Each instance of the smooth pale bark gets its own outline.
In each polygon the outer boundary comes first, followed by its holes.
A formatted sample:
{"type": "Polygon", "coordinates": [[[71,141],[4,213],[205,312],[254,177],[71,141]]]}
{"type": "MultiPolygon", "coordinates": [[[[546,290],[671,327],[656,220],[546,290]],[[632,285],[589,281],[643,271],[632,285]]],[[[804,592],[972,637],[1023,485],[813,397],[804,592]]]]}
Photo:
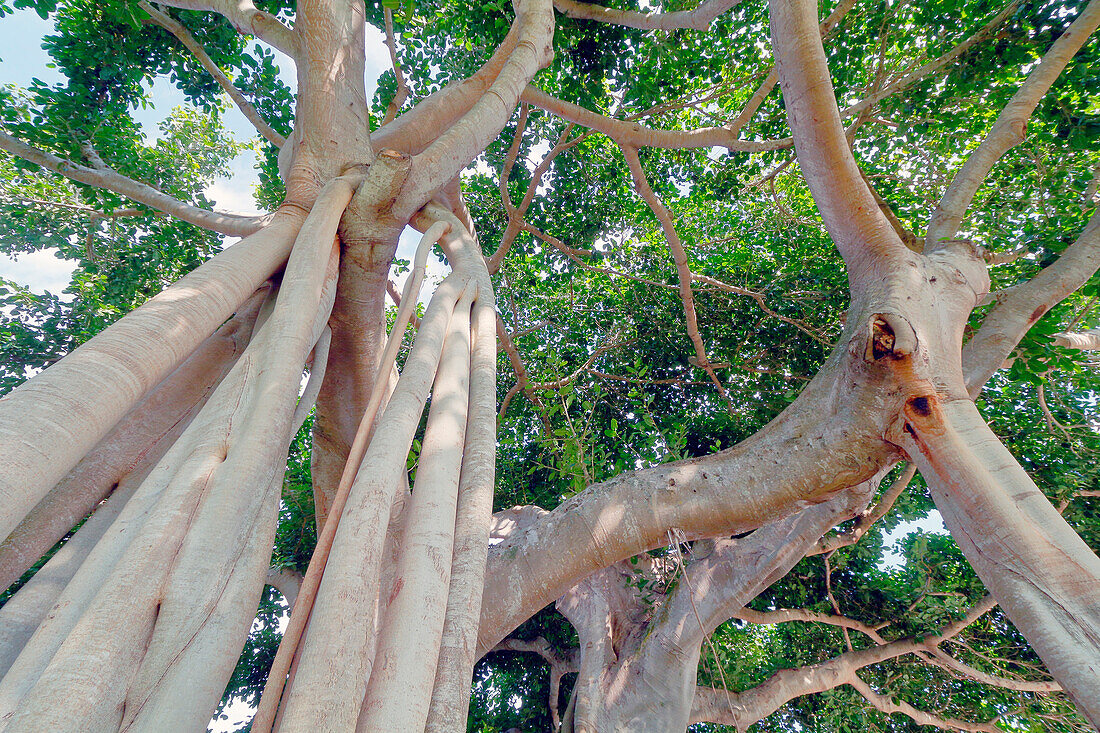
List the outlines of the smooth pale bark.
{"type": "Polygon", "coordinates": [[[554,6],[568,17],[595,20],[645,30],[659,30],[692,29],[703,32],[720,15],[736,7],[742,0],[706,0],[691,10],[663,12],[648,12],[626,11],[604,7],[597,4],[572,0],[555,0],[554,6]]]}
{"type": "Polygon", "coordinates": [[[165,0],[159,4],[173,7],[194,10],[211,10],[224,16],[239,32],[253,36],[278,49],[291,58],[298,57],[298,42],[296,32],[284,25],[273,14],[258,10],[251,0],[165,0]]]}
{"type": "Polygon", "coordinates": [[[299,660],[293,679],[283,693],[278,730],[304,731],[318,725],[333,730],[350,730],[355,727],[373,662],[375,631],[374,615],[361,612],[377,604],[386,530],[398,488],[398,480],[438,365],[447,326],[466,280],[453,272],[441,285],[430,302],[399,381],[381,419],[380,426],[359,467],[334,536],[332,548],[298,652],[299,660]]]}
{"type": "MultiPolygon", "coordinates": [[[[416,297],[424,278],[427,258],[431,248],[447,230],[447,224],[437,223],[428,228],[418,246],[410,275],[405,284],[403,298],[387,341],[367,406],[360,419],[359,424],[347,453],[347,458],[331,506],[331,521],[321,521],[319,536],[301,587],[300,602],[295,601],[290,621],[285,630],[262,693],[251,727],[258,733],[268,731],[275,725],[283,690],[315,599],[349,492],[368,445],[377,411],[391,395],[398,382],[395,363],[406,329],[414,316],[416,297]],[[389,373],[387,388],[383,394],[382,369],[389,373]]],[[[399,519],[403,496],[399,496],[391,507],[391,527],[399,519]]],[[[402,482],[408,494],[406,476],[402,482]]],[[[397,557],[388,551],[387,556],[397,557]]],[[[389,586],[383,581],[384,590],[389,586]]]]}
{"type": "Polygon", "coordinates": [[[28,512],[90,451],[147,392],[169,374],[284,263],[303,219],[291,214],[278,214],[270,226],[220,253],[54,365],[0,399],[0,534],[7,536],[28,512]]]}
{"type": "Polygon", "coordinates": [[[237,107],[267,141],[279,149],[285,142],[285,138],[273,129],[262,117],[255,108],[210,57],[183,24],[143,0],[139,0],[138,6],[150,16],[155,22],[173,35],[188,49],[231,99],[237,107]]]}
{"type": "Polygon", "coordinates": [[[303,0],[297,5],[294,32],[296,47],[295,57],[298,85],[295,113],[295,128],[288,155],[289,172],[284,177],[287,194],[286,203],[309,209],[322,185],[354,166],[372,163],[374,156],[369,133],[369,115],[364,81],[365,59],[363,7],[359,4],[334,0],[303,0]]]}
{"type": "Polygon", "coordinates": [[[421,731],[426,723],[443,631],[454,546],[458,492],[469,403],[470,311],[474,293],[467,291],[454,310],[443,349],[411,497],[407,507],[399,558],[378,641],[378,647],[357,729],[361,731],[388,730],[421,731]]]}
{"type": "Polygon", "coordinates": [[[443,733],[460,729],[464,723],[468,709],[487,556],[487,543],[492,513],[495,473],[496,417],[496,311],[491,290],[479,289],[474,308],[469,419],[467,428],[457,509],[455,546],[452,561],[452,578],[447,602],[446,617],[426,730],[430,733],[443,733]]]}
{"type": "Polygon", "coordinates": [[[126,479],[80,528],[29,581],[0,608],[0,679],[4,676],[80,567],[84,559],[107,531],[152,466],[150,465],[126,479]]]}
{"type": "Polygon", "coordinates": [[[342,250],[340,285],[330,321],[333,337],[325,379],[320,393],[312,440],[311,467],[317,523],[320,528],[328,516],[361,424],[361,418],[379,385],[384,387],[389,368],[381,353],[386,324],[384,302],[388,270],[405,223],[390,219],[388,210],[408,174],[410,162],[407,157],[384,150],[375,160],[342,219],[339,231],[342,250]]]}
{"type": "Polygon", "coordinates": [[[778,75],[799,164],[828,231],[846,263],[854,296],[876,278],[875,272],[883,260],[899,264],[905,247],[883,214],[861,175],[850,149],[837,105],[820,35],[816,3],[812,0],[771,0],[769,4],[771,31],[778,75]]]}
{"type": "Polygon", "coordinates": [[[448,129],[459,119],[468,112],[471,106],[482,96],[495,79],[514,48],[518,38],[518,27],[513,23],[504,39],[486,63],[467,79],[453,82],[419,102],[411,110],[378,129],[372,136],[372,142],[379,151],[383,149],[395,149],[410,155],[418,154],[436,139],[440,130],[448,129]]]}
{"type": "Polygon", "coordinates": [[[432,296],[399,380],[358,470],[333,540],[332,549],[298,654],[299,659],[293,679],[282,696],[279,729],[300,730],[321,721],[335,729],[350,729],[356,723],[374,660],[377,619],[361,610],[377,606],[385,577],[381,565],[386,555],[386,528],[401,487],[406,457],[439,362],[445,330],[461,293],[487,277],[481,252],[471,236],[458,234],[462,225],[442,206],[431,205],[418,215],[417,225],[427,232],[438,221],[451,224],[451,237],[443,243],[454,269],[432,296]]]}
{"type": "Polygon", "coordinates": [[[248,341],[257,312],[266,292],[265,287],[231,319],[201,344],[187,360],[168,376],[122,419],[114,429],[56,486],[49,492],[0,545],[0,587],[8,587],[132,473],[146,474],[178,437],[243,351],[248,341]]]}
{"type": "Polygon", "coordinates": [[[765,526],[743,539],[721,539],[699,546],[703,556],[690,562],[673,588],[654,613],[634,588],[627,589],[635,567],[623,564],[595,573],[560,599],[557,605],[578,631],[581,644],[581,660],[571,719],[572,731],[624,730],[659,733],[686,729],[691,713],[702,643],[716,628],[793,567],[828,529],[865,506],[874,482],[868,482],[831,496],[828,500],[765,526]],[[639,684],[639,680],[660,680],[660,684],[639,684]]]}
{"type": "Polygon", "coordinates": [[[11,154],[80,183],[112,191],[144,205],[200,227],[229,236],[245,237],[263,229],[270,219],[256,216],[247,216],[211,211],[188,204],[164,193],[148,185],[127,177],[106,166],[92,150],[96,165],[84,166],[30,146],[0,130],[0,148],[11,154]]]}
{"type": "Polygon", "coordinates": [[[1096,725],[1100,718],[1100,559],[1073,531],[990,430],[969,400],[914,403],[907,409],[904,446],[926,479],[944,521],[976,572],[1075,703],[1081,714],[1096,725]]]}
{"type": "Polygon", "coordinates": [[[517,0],[516,5],[518,36],[516,42],[496,77],[482,96],[476,100],[466,113],[414,158],[408,181],[394,210],[397,219],[410,219],[426,203],[433,193],[454,179],[500,132],[511,117],[523,91],[538,71],[548,65],[553,55],[554,16],[550,0],[517,0]]]}
{"type": "Polygon", "coordinates": [[[825,224],[848,266],[854,301],[847,317],[861,319],[871,327],[865,360],[894,371],[903,404],[891,404],[898,420],[883,437],[905,448],[931,483],[940,484],[933,496],[966,557],[1091,723],[1100,725],[1100,661],[1100,607],[1094,602],[1100,587],[1100,562],[1053,508],[978,415],[966,389],[960,356],[966,319],[988,288],[988,276],[965,243],[948,241],[979,184],[1000,156],[1023,137],[1025,124],[1036,104],[1075,52],[1100,22],[1100,0],[1093,0],[1054,45],[1002,113],[986,141],[968,159],[941,202],[928,231],[927,257],[915,259],[883,235],[864,201],[866,190],[842,132],[820,39],[810,25],[817,12],[809,0],[772,0],[770,16],[779,72],[798,159],[825,224]]]}
{"type": "Polygon", "coordinates": [[[1069,348],[1080,350],[1091,351],[1100,350],[1100,328],[1081,332],[1059,333],[1054,336],[1054,341],[1057,345],[1069,348]]]}
{"type": "Polygon", "coordinates": [[[144,484],[84,565],[93,571],[79,573],[52,614],[40,628],[0,685],[0,726],[5,732],[68,729],[78,720],[83,731],[112,730],[144,718],[163,721],[168,713],[201,718],[215,706],[234,663],[224,653],[232,636],[242,645],[262,586],[273,534],[289,429],[303,363],[328,317],[337,264],[332,244],[337,222],[354,188],[343,180],[331,183],[302,228],[282,283],[281,297],[244,356],[144,484]],[[241,481],[260,487],[258,491],[240,491],[241,481]],[[203,684],[195,685],[196,669],[205,675],[203,684]]]}
{"type": "Polygon", "coordinates": [[[886,407],[891,404],[892,376],[863,366],[864,337],[850,323],[849,332],[832,358],[789,407],[759,432],[734,447],[714,454],[627,473],[594,485],[490,549],[479,641],[479,655],[488,651],[516,625],[565,592],[587,574],[648,549],[666,546],[670,527],[682,530],[689,539],[745,533],[818,501],[830,493],[868,480],[897,453],[880,439],[891,419],[886,407]]]}

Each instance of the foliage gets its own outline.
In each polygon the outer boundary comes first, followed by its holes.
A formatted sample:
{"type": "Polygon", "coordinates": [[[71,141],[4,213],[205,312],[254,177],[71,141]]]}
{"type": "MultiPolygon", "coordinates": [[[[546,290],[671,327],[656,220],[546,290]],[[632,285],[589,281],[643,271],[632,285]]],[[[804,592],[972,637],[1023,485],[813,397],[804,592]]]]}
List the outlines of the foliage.
{"type": "MultiPolygon", "coordinates": [[[[652,212],[636,194],[621,154],[611,141],[532,109],[506,189],[514,204],[523,198],[535,165],[562,135],[576,143],[555,159],[524,219],[535,229],[591,256],[570,256],[528,231],[520,233],[496,281],[501,315],[536,386],[539,405],[517,393],[499,424],[497,508],[533,503],[549,510],[587,486],[628,470],[726,448],[755,433],[792,401],[825,359],[843,327],[847,278],[789,149],[749,154],[722,150],[640,151],[648,179],[674,215],[693,272],[750,294],[696,282],[695,303],[705,350],[730,398],[725,400],[694,361],[668,245],[652,212]]],[[[146,24],[126,2],[0,2],[0,15],[30,7],[56,24],[45,44],[66,83],[0,91],[0,120],[9,134],[76,161],[87,141],[113,168],[206,209],[204,191],[241,148],[220,126],[224,101],[211,77],[160,29],[146,24]],[[131,115],[148,101],[150,80],[167,77],[193,105],[174,111],[150,143],[131,115]]],[[[112,193],[65,181],[6,155],[0,157],[0,246],[6,255],[51,250],[76,266],[65,292],[36,294],[14,282],[0,281],[0,390],[4,391],[64,355],[220,248],[217,237],[144,208],[114,218],[133,204],[112,193]]],[[[590,109],[674,131],[730,122],[771,68],[765,4],[745,1],[705,31],[650,32],[558,16],[554,64],[535,80],[541,89],[590,109]]],[[[1006,22],[959,59],[859,117],[852,148],[869,180],[907,228],[918,229],[967,151],[977,144],[1033,63],[1074,17],[1084,1],[1023,0],[1006,22]]],[[[1091,210],[1084,196],[1100,160],[1100,41],[1094,38],[1055,85],[1030,123],[1028,141],[1005,155],[979,193],[964,233],[993,252],[1026,248],[1025,256],[992,269],[995,291],[1020,283],[1048,265],[1078,235],[1091,210]]],[[[978,402],[1001,439],[1092,548],[1100,547],[1100,509],[1080,492],[1100,487],[1099,372],[1082,354],[1051,345],[1054,332],[1100,325],[1099,277],[1041,318],[978,402]]],[[[754,609],[797,608],[844,615],[879,628],[886,640],[932,635],[985,594],[951,537],[926,528],[932,502],[918,480],[858,543],[829,555],[829,583],[822,557],[808,557],[750,604],[754,609]]],[[[978,32],[1003,6],[986,0],[920,2],[859,2],[826,45],[842,108],[900,76],[978,32]]],[[[877,666],[863,678],[881,690],[937,715],[984,721],[1001,714],[1009,730],[1082,730],[1063,696],[1013,692],[959,678],[909,655],[877,666]]],[[[473,8],[443,0],[422,0],[395,13],[404,69],[415,100],[473,72],[508,29],[499,3],[473,8]]],[[[834,627],[796,622],[766,627],[731,621],[718,630],[699,682],[745,690],[782,668],[812,664],[842,653],[850,642],[834,627]]],[[[549,724],[547,669],[532,655],[493,653],[476,670],[469,731],[545,730],[549,724]]],[[[275,56],[244,43],[225,21],[206,14],[172,10],[282,134],[292,127],[291,93],[277,78],[275,56]]],[[[752,728],[758,731],[917,730],[910,720],[881,714],[847,686],[794,700],[752,728]]],[[[292,445],[273,565],[304,572],[315,540],[306,425],[292,445]]],[[[497,185],[516,128],[510,125],[465,175],[462,184],[486,254],[494,252],[509,222],[497,185]]],[[[954,654],[991,675],[1033,675],[1038,660],[1005,617],[995,610],[975,625],[954,654]]],[[[278,639],[282,607],[269,589],[226,697],[254,703],[278,639]]],[[[548,608],[515,633],[568,649],[577,641],[564,619],[548,608]]],[[[781,96],[773,92],[741,136],[758,141],[788,135],[781,96]]],[[[282,199],[273,147],[262,147],[257,201],[271,209],[282,199]]],[[[397,83],[386,71],[372,109],[379,120],[397,83]]],[[[501,355],[500,399],[514,384],[510,364],[501,355]]],[[[383,3],[368,3],[367,20],[381,27],[383,3]]]]}

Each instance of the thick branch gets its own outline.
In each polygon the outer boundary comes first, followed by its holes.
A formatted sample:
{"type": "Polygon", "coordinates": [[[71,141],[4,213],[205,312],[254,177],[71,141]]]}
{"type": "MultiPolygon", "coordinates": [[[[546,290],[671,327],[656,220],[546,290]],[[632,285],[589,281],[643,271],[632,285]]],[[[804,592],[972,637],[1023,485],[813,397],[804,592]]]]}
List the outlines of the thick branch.
{"type": "Polygon", "coordinates": [[[793,135],[798,160],[829,233],[848,265],[850,280],[856,286],[872,277],[872,270],[878,262],[899,259],[906,249],[881,211],[863,180],[850,148],[837,106],[817,22],[816,3],[809,0],[773,0],[770,4],[773,45],[788,118],[793,135]]]}
{"type": "MultiPolygon", "coordinates": [[[[516,44],[485,94],[472,105],[467,113],[419,154],[414,157],[409,182],[404,191],[407,205],[419,209],[432,193],[456,177],[499,133],[511,116],[524,89],[538,71],[549,63],[553,53],[552,46],[554,26],[553,12],[547,0],[528,0],[517,4],[517,24],[520,28],[516,44]]],[[[410,217],[415,211],[407,211],[410,217]]]]}
{"type": "Polygon", "coordinates": [[[163,0],[160,4],[178,8],[201,11],[213,11],[225,16],[239,33],[253,36],[281,51],[292,58],[296,58],[298,54],[297,34],[270,13],[257,9],[251,0],[163,0]]]}

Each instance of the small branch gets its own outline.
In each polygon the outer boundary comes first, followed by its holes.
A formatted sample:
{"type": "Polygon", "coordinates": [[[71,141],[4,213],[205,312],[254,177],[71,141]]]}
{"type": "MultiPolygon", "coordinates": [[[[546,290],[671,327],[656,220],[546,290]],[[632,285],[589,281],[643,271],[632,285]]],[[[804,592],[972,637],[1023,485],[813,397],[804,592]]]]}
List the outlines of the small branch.
{"type": "Polygon", "coordinates": [[[265,139],[278,148],[282,147],[286,138],[274,130],[262,117],[254,107],[210,57],[185,26],[145,0],[139,0],[138,5],[152,17],[153,21],[169,32],[185,46],[230,97],[239,109],[265,139]]]}
{"type": "Polygon", "coordinates": [[[988,674],[972,667],[952,657],[941,649],[935,647],[931,652],[931,662],[937,666],[950,670],[968,678],[989,685],[1017,691],[1046,693],[1061,691],[1062,687],[1055,681],[1034,681],[1014,679],[988,674]]]}
{"type": "Polygon", "coordinates": [[[964,373],[971,396],[976,396],[995,371],[1001,367],[1024,335],[1049,309],[1086,283],[1100,266],[1100,210],[1096,210],[1075,242],[1065,249],[1055,262],[1043,269],[1030,280],[1015,286],[997,296],[997,304],[985,318],[978,331],[963,348],[964,373]]]}
{"type": "Polygon", "coordinates": [[[803,332],[822,345],[831,347],[832,343],[813,330],[803,322],[785,316],[768,307],[762,293],[738,287],[710,277],[692,273],[692,280],[710,285],[726,292],[747,296],[753,299],[766,314],[792,326],[803,332]]]}
{"type": "Polygon", "coordinates": [[[721,147],[738,152],[761,152],[788,148],[791,144],[791,139],[752,141],[738,139],[737,134],[724,127],[709,127],[686,131],[654,129],[646,127],[636,122],[608,117],[552,96],[533,86],[528,86],[522,93],[521,100],[547,111],[563,119],[603,133],[623,146],[634,148],[651,147],[666,149],[689,149],[721,147]]]}
{"type": "Polygon", "coordinates": [[[209,211],[183,202],[148,185],[129,178],[108,167],[89,167],[77,164],[31,146],[18,140],[4,132],[0,131],[0,148],[14,155],[80,183],[112,191],[197,226],[229,236],[242,237],[255,232],[262,228],[268,221],[267,217],[247,216],[209,211]]]}
{"type": "Polygon", "coordinates": [[[706,0],[691,10],[662,13],[619,10],[576,0],[555,0],[554,5],[556,9],[571,18],[593,20],[644,30],[661,30],[692,29],[704,32],[718,16],[738,6],[742,0],[706,0]]]}
{"type": "Polygon", "coordinates": [[[689,268],[687,255],[678,235],[671,213],[652,189],[642,167],[636,149],[628,146],[620,146],[631,173],[635,189],[641,198],[645,201],[661,224],[666,240],[672,253],[679,282],[678,290],[683,307],[689,339],[693,345],[695,353],[692,363],[705,371],[716,386],[719,393],[729,406],[731,412],[736,412],[727,391],[715,374],[715,369],[710,363],[700,334],[691,285],[692,274],[689,268]]]}
{"type": "MultiPolygon", "coordinates": [[[[720,691],[705,687],[698,687],[690,718],[691,722],[710,722],[739,726],[742,730],[774,712],[791,700],[804,695],[820,692],[850,683],[859,669],[909,654],[921,655],[936,650],[940,644],[952,638],[996,605],[992,597],[987,596],[973,605],[964,617],[944,627],[938,636],[927,637],[922,641],[912,638],[877,644],[871,647],[844,652],[832,658],[816,664],[779,670],[762,683],[733,696],[732,705],[726,704],[720,691]]],[[[765,613],[749,612],[768,623],[776,623],[785,620],[804,620],[831,623],[860,631],[875,639],[877,632],[855,620],[816,614],[799,609],[765,613]]],[[[964,730],[998,730],[986,724],[962,723],[964,730]]]]}
{"type": "Polygon", "coordinates": [[[906,89],[918,81],[943,69],[979,43],[993,36],[995,31],[1008,19],[1012,16],[1019,4],[1019,0],[1013,0],[987,24],[951,50],[928,62],[901,78],[888,84],[843,111],[842,116],[857,114],[877,104],[884,99],[906,89]]]}
{"type": "Polygon", "coordinates": [[[865,635],[877,644],[883,644],[887,643],[874,628],[857,620],[837,614],[835,615],[823,614],[803,609],[781,609],[765,612],[757,611],[746,607],[734,615],[734,618],[758,625],[770,625],[795,621],[813,623],[820,623],[844,629],[856,631],[865,635]]]}
{"type": "Polygon", "coordinates": [[[545,414],[545,407],[530,384],[530,376],[511,338],[503,321],[498,314],[497,319],[497,332],[501,346],[504,350],[511,364],[517,380],[515,385],[509,390],[502,401],[498,414],[498,420],[503,418],[510,403],[515,394],[522,390],[536,410],[544,427],[548,434],[552,430],[549,421],[545,414]]]}
{"type": "MultiPolygon", "coordinates": [[[[581,135],[569,140],[574,125],[570,124],[563,131],[556,143],[534,170],[523,199],[518,207],[513,205],[507,192],[507,179],[513,163],[506,162],[504,171],[501,178],[501,195],[509,220],[498,247],[488,261],[488,269],[491,274],[497,272],[520,231],[524,231],[525,225],[523,219],[531,204],[543,177],[556,157],[561,153],[573,147],[583,140],[586,135],[581,135]]],[[[521,116],[528,105],[524,102],[521,106],[521,116]]],[[[514,139],[513,145],[518,151],[518,142],[514,139]]],[[[511,148],[509,154],[514,159],[511,148]]]]}
{"type": "Polygon", "coordinates": [[[388,106],[387,111],[381,124],[385,125],[394,120],[399,110],[405,103],[409,95],[409,91],[402,70],[398,61],[391,8],[384,7],[384,18],[387,48],[388,48],[397,84],[395,93],[388,106]]]}
{"type": "Polygon", "coordinates": [[[1020,88],[1003,109],[984,140],[970,156],[950,183],[930,221],[926,237],[927,244],[954,237],[978,189],[999,159],[1010,149],[1025,140],[1027,124],[1035,108],[1076,53],[1100,24],[1100,0],[1091,0],[1063,35],[1057,39],[1020,88]]]}
{"type": "Polygon", "coordinates": [[[989,723],[975,723],[954,719],[939,718],[929,713],[917,709],[907,703],[900,701],[895,702],[894,698],[876,692],[853,672],[845,681],[864,697],[874,707],[885,714],[900,713],[905,715],[921,725],[925,725],[947,730],[955,730],[990,733],[1004,733],[997,726],[989,723]]]}
{"type": "Polygon", "coordinates": [[[898,498],[909,485],[916,473],[915,465],[910,464],[903,473],[894,481],[875,506],[859,515],[853,527],[845,532],[821,538],[816,547],[807,554],[812,555],[825,553],[857,543],[873,524],[886,515],[898,498]]]}

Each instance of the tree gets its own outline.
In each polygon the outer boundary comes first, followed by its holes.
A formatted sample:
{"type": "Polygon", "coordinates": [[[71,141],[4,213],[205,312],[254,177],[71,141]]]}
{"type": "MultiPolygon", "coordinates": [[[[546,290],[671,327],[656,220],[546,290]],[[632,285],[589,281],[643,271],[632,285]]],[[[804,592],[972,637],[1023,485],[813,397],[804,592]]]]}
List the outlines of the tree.
{"type": "Polygon", "coordinates": [[[1096,205],[1100,2],[841,3],[823,10],[805,0],[623,7],[517,0],[512,8],[310,0],[293,5],[197,0],[129,4],[16,0],[55,20],[47,45],[67,83],[3,92],[6,235],[18,250],[52,245],[79,259],[73,304],[6,285],[6,384],[42,369],[0,400],[2,585],[12,585],[0,614],[0,731],[203,729],[225,691],[259,705],[251,730],[459,730],[476,676],[472,730],[504,724],[485,697],[503,691],[529,713],[566,731],[683,729],[690,724],[816,730],[916,726],[1082,730],[1100,723],[1100,525],[1096,524],[1097,376],[1086,363],[1100,268],[1100,216],[1096,205]],[[259,218],[213,211],[201,190],[235,150],[218,124],[223,92],[257,126],[262,152],[259,218]],[[144,145],[130,115],[154,75],[169,75],[196,108],[174,114],[157,146],[144,145]],[[884,566],[881,525],[927,512],[923,484],[952,535],[911,537],[903,571],[884,566]],[[365,23],[384,28],[394,66],[372,103],[363,87],[365,23]],[[409,224],[423,232],[403,293],[387,286],[399,236],[409,224]],[[451,269],[421,312],[416,297],[433,247],[451,269]],[[277,79],[273,48],[292,59],[299,82],[295,96],[277,79]],[[274,595],[274,586],[294,605],[276,654],[274,595]],[[497,386],[498,341],[513,375],[497,386]],[[243,238],[222,251],[211,233],[243,238]]]}

